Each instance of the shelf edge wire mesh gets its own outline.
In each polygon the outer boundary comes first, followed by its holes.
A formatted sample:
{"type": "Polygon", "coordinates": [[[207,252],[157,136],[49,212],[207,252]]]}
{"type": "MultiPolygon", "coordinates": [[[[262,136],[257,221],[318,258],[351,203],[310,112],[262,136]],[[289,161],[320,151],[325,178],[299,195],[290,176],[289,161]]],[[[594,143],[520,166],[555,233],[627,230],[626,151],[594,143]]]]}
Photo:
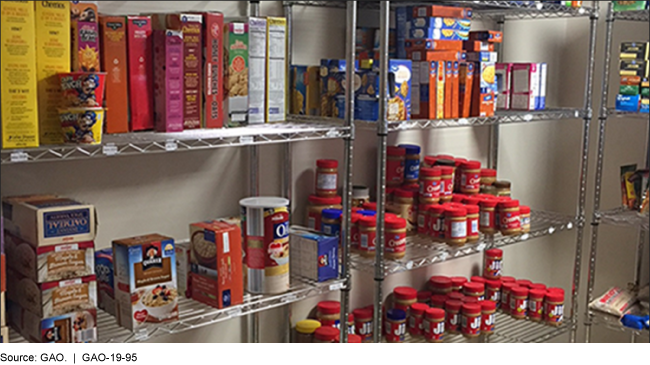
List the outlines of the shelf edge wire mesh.
{"type": "Polygon", "coordinates": [[[628,226],[637,227],[642,229],[648,231],[650,223],[649,216],[623,207],[619,207],[611,210],[597,212],[596,215],[600,218],[600,223],[609,225],[622,226],[628,226]]]}

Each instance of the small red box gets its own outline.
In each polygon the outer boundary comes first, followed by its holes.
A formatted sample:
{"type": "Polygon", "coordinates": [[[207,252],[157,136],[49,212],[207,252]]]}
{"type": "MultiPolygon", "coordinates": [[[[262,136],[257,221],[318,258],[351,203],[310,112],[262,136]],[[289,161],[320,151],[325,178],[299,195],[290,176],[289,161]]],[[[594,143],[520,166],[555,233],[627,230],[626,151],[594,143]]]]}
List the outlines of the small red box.
{"type": "Polygon", "coordinates": [[[203,65],[204,76],[203,91],[203,120],[206,128],[222,128],[224,120],[223,111],[224,96],[223,91],[223,33],[224,17],[222,13],[203,13],[203,34],[204,38],[203,65]]]}
{"type": "Polygon", "coordinates": [[[415,50],[443,51],[459,51],[463,50],[463,41],[451,40],[443,40],[421,39],[407,39],[405,43],[407,51],[410,49],[415,50]]]}
{"type": "Polygon", "coordinates": [[[468,8],[446,6],[434,5],[430,5],[426,6],[419,6],[413,7],[413,18],[430,17],[442,17],[451,18],[466,19],[470,19],[472,15],[472,10],[468,8]]]}
{"type": "Polygon", "coordinates": [[[129,94],[131,119],[131,130],[135,131],[150,130],[154,128],[154,118],[153,113],[154,109],[153,80],[154,82],[153,65],[153,48],[152,25],[151,17],[147,16],[131,16],[127,17],[128,49],[129,94]]]}

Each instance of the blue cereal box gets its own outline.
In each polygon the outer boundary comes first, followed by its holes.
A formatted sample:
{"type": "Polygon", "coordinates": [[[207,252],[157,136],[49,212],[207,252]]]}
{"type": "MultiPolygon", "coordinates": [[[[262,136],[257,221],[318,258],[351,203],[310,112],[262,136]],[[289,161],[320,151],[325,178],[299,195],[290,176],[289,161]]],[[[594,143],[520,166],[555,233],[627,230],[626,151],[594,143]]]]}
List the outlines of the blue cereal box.
{"type": "MultiPolygon", "coordinates": [[[[410,60],[389,60],[389,71],[392,75],[389,79],[394,81],[394,86],[392,90],[388,90],[389,95],[387,115],[388,121],[395,121],[410,120],[411,116],[411,83],[413,78],[412,63],[410,60]]],[[[371,69],[361,71],[361,85],[355,108],[358,112],[357,118],[361,120],[367,120],[376,121],[378,117],[379,77],[379,72],[375,66],[371,69]]]]}
{"type": "Polygon", "coordinates": [[[445,29],[456,30],[469,31],[471,27],[471,19],[457,19],[453,18],[433,17],[422,17],[420,18],[413,18],[411,22],[411,28],[422,28],[445,29]]]}
{"type": "Polygon", "coordinates": [[[337,237],[329,236],[304,228],[296,227],[291,229],[290,239],[291,243],[290,248],[290,265],[292,273],[315,281],[322,282],[338,278],[339,271],[338,264],[338,249],[339,241],[337,237]]]}
{"type": "Polygon", "coordinates": [[[617,111],[630,112],[639,112],[640,100],[640,95],[622,95],[618,94],[616,99],[616,103],[615,107],[617,111]]]}
{"type": "Polygon", "coordinates": [[[178,320],[178,295],[174,239],[157,234],[150,234],[142,236],[116,240],[112,243],[114,257],[114,282],[117,318],[117,323],[128,329],[134,330],[145,327],[153,323],[159,323],[170,322],[178,320]]]}
{"type": "Polygon", "coordinates": [[[113,250],[111,248],[100,250],[95,252],[95,268],[98,290],[98,307],[108,313],[114,316],[116,315],[115,304],[114,281],[113,250]]]}
{"type": "Polygon", "coordinates": [[[468,40],[469,36],[469,31],[465,30],[441,29],[433,28],[411,27],[409,34],[410,38],[417,39],[445,40],[459,40],[461,41],[468,40]]]}
{"type": "Polygon", "coordinates": [[[291,90],[291,110],[292,114],[301,115],[320,116],[320,68],[317,66],[291,66],[292,87],[291,90]]]}
{"type": "Polygon", "coordinates": [[[410,27],[410,23],[413,17],[413,6],[400,6],[395,9],[396,19],[396,55],[398,59],[406,59],[406,54],[405,41],[409,37],[408,32],[409,34],[408,28],[410,27]]]}

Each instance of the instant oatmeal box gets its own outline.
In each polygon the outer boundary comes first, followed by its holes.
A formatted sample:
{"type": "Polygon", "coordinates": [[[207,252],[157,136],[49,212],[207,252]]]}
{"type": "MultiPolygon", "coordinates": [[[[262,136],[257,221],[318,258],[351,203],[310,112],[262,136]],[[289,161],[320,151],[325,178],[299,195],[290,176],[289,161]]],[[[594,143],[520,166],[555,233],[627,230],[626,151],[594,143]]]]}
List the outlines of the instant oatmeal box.
{"type": "Polygon", "coordinates": [[[175,321],[179,319],[177,280],[174,239],[157,234],[150,234],[143,236],[122,239],[113,241],[116,310],[118,324],[132,330],[145,327],[149,324],[175,321]]]}

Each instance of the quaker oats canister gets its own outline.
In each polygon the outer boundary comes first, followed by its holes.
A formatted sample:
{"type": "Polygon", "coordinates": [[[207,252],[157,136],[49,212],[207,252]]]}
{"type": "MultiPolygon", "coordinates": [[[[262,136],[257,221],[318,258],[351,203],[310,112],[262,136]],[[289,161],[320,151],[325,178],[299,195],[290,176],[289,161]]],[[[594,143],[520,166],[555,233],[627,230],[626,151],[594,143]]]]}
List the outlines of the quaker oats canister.
{"type": "Polygon", "coordinates": [[[275,197],[253,197],[240,200],[242,216],[242,231],[245,248],[245,257],[247,269],[247,291],[251,293],[276,294],[287,291],[290,285],[289,266],[289,213],[288,209],[289,199],[275,197]]]}

